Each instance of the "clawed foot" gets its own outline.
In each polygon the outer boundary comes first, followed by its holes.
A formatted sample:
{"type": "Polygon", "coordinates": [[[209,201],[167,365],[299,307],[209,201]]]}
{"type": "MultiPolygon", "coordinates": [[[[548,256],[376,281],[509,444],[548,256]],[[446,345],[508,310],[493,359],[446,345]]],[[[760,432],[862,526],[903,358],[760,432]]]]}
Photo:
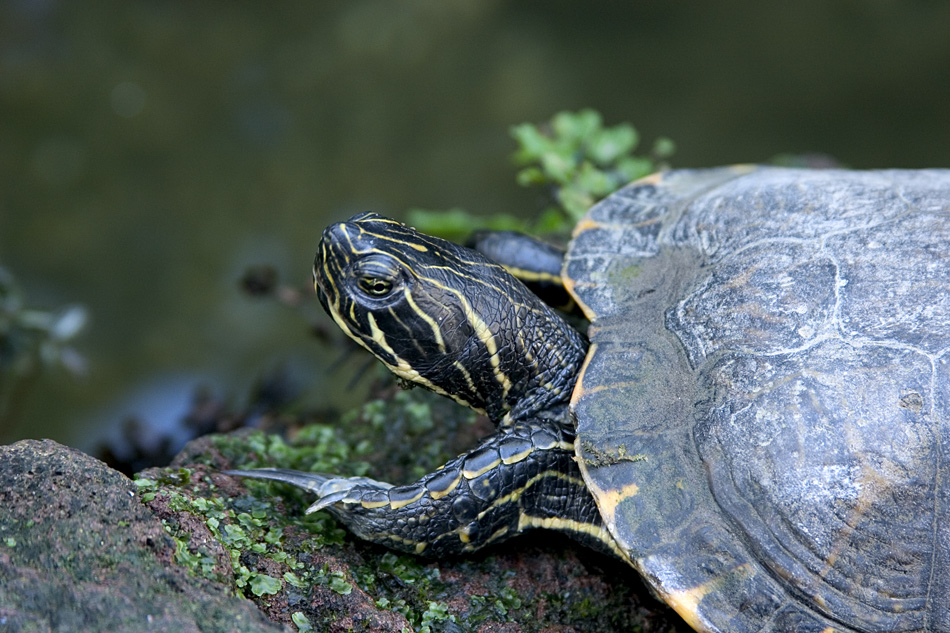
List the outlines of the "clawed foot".
{"type": "Polygon", "coordinates": [[[448,462],[441,468],[409,484],[395,486],[364,477],[346,477],[273,468],[225,471],[226,474],[285,482],[317,495],[318,499],[308,508],[307,513],[325,509],[358,537],[404,551],[436,557],[469,552],[535,527],[552,527],[569,533],[586,543],[623,556],[603,526],[593,498],[586,488],[575,460],[572,438],[560,428],[552,425],[518,425],[488,437],[476,448],[448,462]],[[556,499],[561,514],[554,518],[545,505],[556,499]]]}
{"type": "Polygon", "coordinates": [[[319,498],[305,510],[307,514],[318,511],[345,499],[353,489],[359,487],[364,491],[368,489],[375,490],[387,490],[393,485],[365,477],[341,477],[327,474],[302,472],[288,469],[272,468],[261,468],[252,470],[234,470],[222,471],[226,474],[244,477],[277,481],[287,483],[316,494],[319,498]]]}

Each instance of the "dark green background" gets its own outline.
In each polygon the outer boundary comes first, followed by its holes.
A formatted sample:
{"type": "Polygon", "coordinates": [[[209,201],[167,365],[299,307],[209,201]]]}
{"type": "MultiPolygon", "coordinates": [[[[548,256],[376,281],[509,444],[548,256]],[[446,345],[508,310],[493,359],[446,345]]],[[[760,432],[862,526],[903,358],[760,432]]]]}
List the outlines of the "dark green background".
{"type": "Polygon", "coordinates": [[[90,362],[90,375],[80,382],[55,374],[40,382],[15,428],[0,428],[0,443],[24,437],[52,437],[84,448],[92,445],[95,423],[112,424],[133,411],[148,417],[175,416],[195,382],[208,381],[238,402],[255,377],[285,361],[310,383],[310,401],[346,402],[341,387],[353,372],[324,370],[336,354],[310,338],[299,315],[240,295],[236,281],[249,263],[275,263],[286,281],[306,285],[319,233],[327,222],[367,208],[399,216],[407,207],[463,207],[475,213],[536,213],[539,197],[514,185],[509,124],[546,119],[557,110],[594,106],[612,123],[632,121],[648,143],[661,134],[677,141],[676,167],[765,160],[782,152],[824,152],[853,167],[950,167],[950,2],[875,1],[778,3],[335,1],[289,3],[8,0],[0,4],[0,262],[18,275],[33,303],[49,306],[81,301],[91,310],[92,322],[78,345],[90,362]]]}

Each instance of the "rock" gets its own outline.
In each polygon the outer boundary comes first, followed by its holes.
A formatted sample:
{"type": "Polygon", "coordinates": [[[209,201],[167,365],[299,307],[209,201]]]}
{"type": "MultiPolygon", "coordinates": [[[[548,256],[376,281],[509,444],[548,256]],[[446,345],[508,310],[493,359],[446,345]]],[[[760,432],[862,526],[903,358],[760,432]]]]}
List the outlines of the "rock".
{"type": "MultiPolygon", "coordinates": [[[[318,631],[423,632],[459,631],[575,633],[626,630],[686,632],[687,627],[666,607],[652,598],[633,569],[614,559],[590,551],[561,536],[539,531],[465,558],[434,560],[399,554],[361,541],[344,531],[327,513],[302,514],[313,498],[287,485],[233,478],[219,471],[253,464],[295,468],[318,463],[317,469],[338,472],[353,467],[353,455],[335,443],[348,441],[355,429],[317,425],[305,428],[285,444],[279,437],[258,432],[207,436],[190,443],[169,468],[143,471],[140,492],[190,559],[197,573],[215,577],[222,573],[222,561],[231,560],[234,581],[274,620],[290,623],[293,614],[318,631]]],[[[398,416],[398,407],[388,407],[387,415],[398,416]]]]}
{"type": "Polygon", "coordinates": [[[191,442],[170,467],[145,470],[136,483],[84,453],[47,441],[24,441],[0,448],[0,633],[56,631],[104,631],[247,632],[268,631],[465,632],[558,633],[627,630],[658,631],[687,630],[668,609],[651,598],[634,571],[626,565],[584,549],[563,538],[539,532],[528,538],[517,538],[469,558],[433,561],[396,553],[359,541],[340,528],[326,513],[302,514],[310,501],[305,493],[277,484],[244,481],[221,474],[221,470],[254,462],[298,468],[307,463],[329,464],[320,468],[345,468],[352,463],[329,426],[303,428],[294,441],[250,431],[208,436],[191,442]],[[340,462],[322,462],[336,455],[340,462]]]}
{"type": "Polygon", "coordinates": [[[235,596],[232,587],[195,576],[172,562],[176,545],[163,528],[161,521],[139,501],[134,482],[85,454],[50,441],[28,440],[0,447],[0,631],[7,633],[54,631],[107,631],[111,633],[151,631],[186,632],[258,632],[288,630],[267,620],[252,602],[235,596]]]}

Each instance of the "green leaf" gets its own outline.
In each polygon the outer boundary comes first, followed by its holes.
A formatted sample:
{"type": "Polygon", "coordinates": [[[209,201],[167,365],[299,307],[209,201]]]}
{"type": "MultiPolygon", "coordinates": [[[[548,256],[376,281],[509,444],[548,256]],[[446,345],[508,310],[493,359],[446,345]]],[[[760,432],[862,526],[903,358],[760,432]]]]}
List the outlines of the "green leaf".
{"type": "Polygon", "coordinates": [[[579,187],[573,185],[562,188],[558,194],[558,198],[562,206],[569,216],[575,222],[581,218],[587,210],[595,201],[587,191],[579,187]]]}
{"type": "Polygon", "coordinates": [[[592,160],[598,165],[605,166],[612,164],[623,157],[634,149],[638,142],[638,134],[631,124],[622,124],[602,131],[592,135],[588,143],[588,152],[592,160]]]}
{"type": "Polygon", "coordinates": [[[516,163],[527,163],[536,160],[550,150],[552,143],[550,139],[546,136],[535,126],[531,124],[526,123],[513,126],[510,131],[511,134],[519,145],[519,149],[515,156],[516,163]]]}
{"type": "Polygon", "coordinates": [[[638,131],[627,122],[611,127],[604,127],[601,115],[593,109],[584,109],[576,112],[565,111],[555,114],[549,123],[537,125],[524,124],[511,127],[512,134],[519,146],[514,157],[516,162],[525,167],[517,173],[517,183],[523,186],[541,185],[553,190],[555,201],[568,221],[574,222],[593,204],[631,181],[658,170],[657,160],[668,158],[676,148],[668,138],[656,139],[650,156],[637,156],[633,154],[640,141],[638,131]]]}
{"type": "Polygon", "coordinates": [[[549,153],[541,156],[541,162],[544,173],[551,180],[562,185],[568,183],[573,177],[576,171],[576,164],[570,155],[563,155],[556,153],[549,153]]]}
{"type": "Polygon", "coordinates": [[[291,616],[292,622],[296,625],[299,632],[302,633],[308,632],[314,630],[309,620],[303,612],[294,612],[291,616]]]}
{"type": "Polygon", "coordinates": [[[457,208],[441,211],[412,209],[407,212],[408,223],[422,231],[460,242],[470,235],[473,229],[512,230],[533,233],[560,234],[562,238],[589,207],[628,183],[667,166],[664,161],[676,151],[673,142],[664,136],[655,140],[649,155],[639,157],[633,153],[640,144],[640,137],[635,127],[627,122],[605,128],[602,117],[596,110],[588,109],[558,112],[548,122],[537,124],[524,123],[510,127],[510,133],[518,146],[512,158],[521,167],[516,174],[516,182],[522,186],[541,186],[552,203],[535,222],[528,222],[504,212],[482,217],[457,208]]]}
{"type": "Polygon", "coordinates": [[[440,211],[413,208],[407,211],[406,215],[407,223],[425,233],[432,234],[454,241],[461,241],[468,237],[473,230],[481,228],[493,230],[508,230],[525,231],[527,227],[525,221],[509,214],[499,213],[488,216],[478,216],[458,208],[440,211]]]}
{"type": "Polygon", "coordinates": [[[670,139],[666,137],[658,137],[654,143],[652,152],[654,156],[660,159],[665,159],[670,157],[675,152],[676,148],[675,143],[670,139]]]}
{"type": "Polygon", "coordinates": [[[283,574],[283,579],[289,584],[293,586],[298,588],[302,588],[306,586],[306,583],[298,577],[295,573],[288,571],[283,574]]]}
{"type": "Polygon", "coordinates": [[[593,164],[585,161],[578,171],[575,186],[581,190],[587,192],[592,200],[600,198],[609,194],[615,189],[612,179],[604,172],[596,168],[593,164]]]}
{"type": "Polygon", "coordinates": [[[651,174],[655,171],[655,165],[653,161],[649,159],[640,157],[628,157],[621,161],[617,165],[617,170],[622,178],[622,184],[626,184],[630,182],[651,174]]]}
{"type": "Polygon", "coordinates": [[[252,573],[250,584],[251,590],[254,595],[261,596],[265,594],[272,595],[278,593],[283,586],[280,580],[269,576],[265,574],[256,573],[252,573]]]}
{"type": "Polygon", "coordinates": [[[598,112],[592,109],[584,109],[575,113],[564,111],[557,113],[552,120],[552,126],[556,135],[564,139],[578,142],[598,132],[602,127],[602,117],[598,112]]]}
{"type": "Polygon", "coordinates": [[[336,593],[343,595],[349,595],[354,587],[351,584],[345,580],[345,574],[342,572],[331,572],[328,587],[336,593]]]}
{"type": "Polygon", "coordinates": [[[516,176],[516,182],[521,186],[525,186],[538,185],[546,183],[547,179],[543,171],[537,167],[529,167],[519,171],[516,176]]]}

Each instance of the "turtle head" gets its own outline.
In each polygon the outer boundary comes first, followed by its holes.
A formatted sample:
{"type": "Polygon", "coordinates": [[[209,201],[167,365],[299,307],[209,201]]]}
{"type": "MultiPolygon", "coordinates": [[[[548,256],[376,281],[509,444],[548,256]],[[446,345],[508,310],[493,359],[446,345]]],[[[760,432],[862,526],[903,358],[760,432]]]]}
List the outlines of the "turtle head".
{"type": "MultiPolygon", "coordinates": [[[[396,376],[450,397],[501,422],[517,404],[530,401],[541,384],[550,385],[546,350],[564,327],[573,334],[563,348],[578,347],[573,330],[502,267],[474,251],[419,232],[396,221],[376,214],[366,213],[326,228],[314,264],[315,287],[322,305],[344,332],[382,361],[396,376]]],[[[583,358],[583,341],[574,355],[583,358]]],[[[558,354],[557,371],[565,372],[558,354]]]]}

